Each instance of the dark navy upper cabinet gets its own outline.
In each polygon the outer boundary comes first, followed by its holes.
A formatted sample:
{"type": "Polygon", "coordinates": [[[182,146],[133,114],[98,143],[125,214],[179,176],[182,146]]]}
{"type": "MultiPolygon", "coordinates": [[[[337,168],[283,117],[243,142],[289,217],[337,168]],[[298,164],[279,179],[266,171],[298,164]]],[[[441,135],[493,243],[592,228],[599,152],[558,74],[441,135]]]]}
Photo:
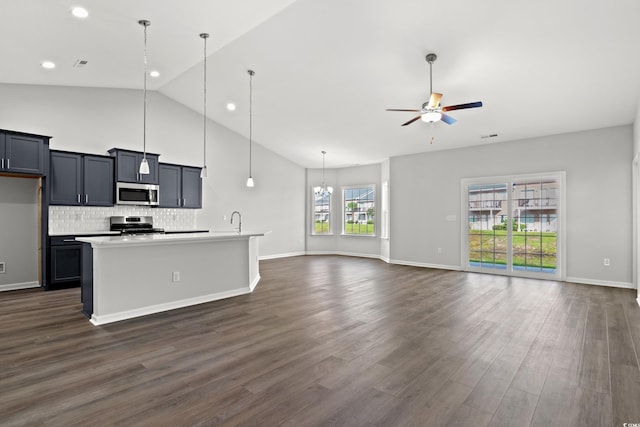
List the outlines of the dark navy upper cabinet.
{"type": "Polygon", "coordinates": [[[58,151],[50,151],[50,178],[51,182],[50,201],[51,205],[96,206],[114,206],[114,159],[110,157],[58,151]]]}
{"type": "Polygon", "coordinates": [[[129,182],[136,183],[159,184],[158,169],[158,154],[146,153],[146,158],[149,166],[150,174],[139,174],[139,167],[144,155],[142,152],[114,148],[108,151],[111,156],[115,158],[116,182],[129,182]]]}
{"type": "Polygon", "coordinates": [[[42,137],[34,135],[6,132],[0,132],[0,171],[25,174],[43,175],[45,170],[45,158],[46,152],[44,143],[48,142],[48,137],[42,137]]]}
{"type": "Polygon", "coordinates": [[[159,182],[160,188],[159,207],[172,208],[202,208],[202,180],[200,177],[201,169],[194,167],[160,163],[159,166],[159,182]]]}
{"type": "Polygon", "coordinates": [[[112,157],[101,156],[85,155],[83,161],[83,180],[85,199],[83,204],[94,206],[110,206],[114,205],[114,161],[112,157]]]}
{"type": "Polygon", "coordinates": [[[183,208],[202,208],[202,180],[200,176],[201,172],[201,168],[182,166],[182,190],[183,208]]]}

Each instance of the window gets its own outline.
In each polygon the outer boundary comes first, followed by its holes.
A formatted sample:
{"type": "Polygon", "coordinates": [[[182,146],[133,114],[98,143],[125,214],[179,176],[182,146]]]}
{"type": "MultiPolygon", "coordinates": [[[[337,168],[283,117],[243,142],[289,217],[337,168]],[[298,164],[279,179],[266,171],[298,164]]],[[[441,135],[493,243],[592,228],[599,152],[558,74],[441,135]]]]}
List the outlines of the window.
{"type": "Polygon", "coordinates": [[[331,194],[327,192],[316,194],[312,188],[311,192],[313,199],[313,214],[312,235],[327,235],[331,234],[331,224],[330,220],[331,214],[331,194]]]}
{"type": "Polygon", "coordinates": [[[362,235],[375,236],[375,185],[367,185],[369,186],[347,187],[343,188],[343,234],[348,235],[362,235]]]}
{"type": "Polygon", "coordinates": [[[467,213],[466,233],[463,233],[463,264],[466,269],[473,271],[501,271],[505,274],[538,277],[562,277],[562,268],[563,228],[561,222],[562,200],[559,196],[564,192],[564,173],[554,173],[541,175],[527,175],[481,179],[463,180],[463,193],[466,199],[467,213]]]}

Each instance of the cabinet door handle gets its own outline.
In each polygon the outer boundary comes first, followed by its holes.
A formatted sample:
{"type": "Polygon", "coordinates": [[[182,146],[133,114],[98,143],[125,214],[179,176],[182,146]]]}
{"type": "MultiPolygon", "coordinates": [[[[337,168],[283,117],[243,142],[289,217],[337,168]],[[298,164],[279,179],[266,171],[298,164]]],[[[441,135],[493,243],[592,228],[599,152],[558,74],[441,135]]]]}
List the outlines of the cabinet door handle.
{"type": "Polygon", "coordinates": [[[182,206],[184,207],[186,204],[186,200],[184,197],[182,200],[182,206]]]}
{"type": "Polygon", "coordinates": [[[79,194],[77,194],[77,203],[80,204],[81,202],[81,195],[79,194]]]}
{"type": "Polygon", "coordinates": [[[85,204],[88,204],[89,202],[89,198],[88,194],[85,194],[85,204]]]}
{"type": "Polygon", "coordinates": [[[4,158],[1,159],[1,164],[0,169],[4,169],[4,158]]]}
{"type": "Polygon", "coordinates": [[[7,167],[5,168],[9,169],[11,168],[10,165],[10,158],[5,159],[7,160],[7,167]]]}

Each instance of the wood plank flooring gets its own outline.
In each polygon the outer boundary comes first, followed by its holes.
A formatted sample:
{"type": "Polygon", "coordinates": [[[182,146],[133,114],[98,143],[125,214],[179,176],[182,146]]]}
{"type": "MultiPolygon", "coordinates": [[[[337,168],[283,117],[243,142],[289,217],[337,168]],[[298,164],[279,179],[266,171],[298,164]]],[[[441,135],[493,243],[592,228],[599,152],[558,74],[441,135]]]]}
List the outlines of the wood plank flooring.
{"type": "Polygon", "coordinates": [[[31,290],[0,293],[0,426],[139,426],[444,426],[621,426],[625,423],[640,423],[640,309],[631,290],[392,265],[377,260],[334,256],[303,256],[260,262],[262,279],[253,294],[97,327],[82,316],[79,289],[46,292],[31,290]]]}

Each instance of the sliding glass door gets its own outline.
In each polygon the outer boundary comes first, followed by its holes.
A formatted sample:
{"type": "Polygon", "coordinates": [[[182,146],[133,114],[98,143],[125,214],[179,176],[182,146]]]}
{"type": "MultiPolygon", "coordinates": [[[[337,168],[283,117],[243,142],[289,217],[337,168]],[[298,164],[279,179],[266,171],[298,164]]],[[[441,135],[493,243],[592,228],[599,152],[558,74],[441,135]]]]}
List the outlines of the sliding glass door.
{"type": "Polygon", "coordinates": [[[463,180],[464,205],[467,209],[465,229],[463,236],[463,264],[467,270],[524,276],[555,278],[560,278],[562,274],[560,250],[562,246],[561,208],[562,204],[560,197],[563,193],[564,173],[520,176],[463,180]]]}

